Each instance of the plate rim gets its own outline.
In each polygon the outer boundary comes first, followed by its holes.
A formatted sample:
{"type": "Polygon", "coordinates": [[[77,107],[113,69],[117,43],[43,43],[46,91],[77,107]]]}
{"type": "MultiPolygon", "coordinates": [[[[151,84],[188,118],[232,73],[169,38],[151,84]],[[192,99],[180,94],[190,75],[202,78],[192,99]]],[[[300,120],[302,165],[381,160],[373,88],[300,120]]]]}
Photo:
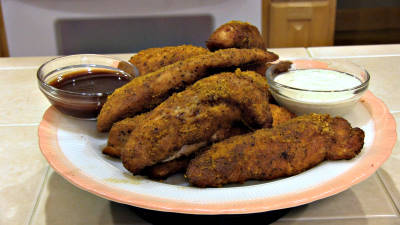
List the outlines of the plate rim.
{"type": "Polygon", "coordinates": [[[368,90],[360,100],[369,112],[374,123],[375,136],[369,152],[362,161],[350,169],[348,173],[342,174],[331,180],[300,192],[291,193],[287,195],[249,200],[234,201],[233,203],[202,203],[186,202],[145,195],[138,193],[131,192],[117,188],[85,175],[81,170],[77,168],[68,160],[59,147],[57,133],[58,128],[52,124],[62,115],[58,114],[56,109],[52,106],[47,109],[38,128],[39,146],[42,153],[53,169],[71,183],[79,188],[106,199],[128,205],[154,210],[169,212],[192,214],[237,214],[254,213],[293,207],[305,204],[337,194],[366,179],[374,173],[387,159],[390,155],[397,139],[396,124],[392,114],[389,111],[384,102],[375,96],[368,90]],[[370,150],[378,149],[374,151],[370,150]]]}

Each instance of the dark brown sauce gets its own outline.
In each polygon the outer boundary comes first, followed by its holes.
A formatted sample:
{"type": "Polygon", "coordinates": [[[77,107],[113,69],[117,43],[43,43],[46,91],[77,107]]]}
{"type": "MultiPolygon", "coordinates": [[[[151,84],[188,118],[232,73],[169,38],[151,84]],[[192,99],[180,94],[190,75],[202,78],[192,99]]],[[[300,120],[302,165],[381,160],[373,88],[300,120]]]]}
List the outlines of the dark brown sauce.
{"type": "Polygon", "coordinates": [[[96,118],[107,98],[107,95],[111,94],[115,89],[120,87],[129,82],[133,78],[117,71],[102,69],[93,69],[89,70],[82,70],[63,74],[63,75],[47,83],[58,89],[79,93],[106,93],[103,95],[81,96],[77,97],[64,92],[60,92],[58,93],[60,100],[55,101],[51,99],[50,100],[57,109],[69,115],[81,118],[96,118]]]}
{"type": "Polygon", "coordinates": [[[60,77],[49,82],[48,84],[56,88],[67,91],[83,93],[112,93],[115,89],[120,87],[129,82],[131,78],[117,71],[108,70],[102,69],[94,69],[88,70],[77,71],[65,74],[60,77]]]}

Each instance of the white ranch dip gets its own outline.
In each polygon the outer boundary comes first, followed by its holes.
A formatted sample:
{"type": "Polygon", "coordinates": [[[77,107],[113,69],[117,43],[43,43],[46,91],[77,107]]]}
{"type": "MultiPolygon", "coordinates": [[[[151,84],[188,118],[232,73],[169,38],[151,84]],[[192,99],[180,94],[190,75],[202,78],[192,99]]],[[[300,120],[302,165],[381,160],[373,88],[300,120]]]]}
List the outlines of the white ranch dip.
{"type": "Polygon", "coordinates": [[[308,69],[304,70],[296,70],[283,73],[275,77],[274,81],[283,85],[295,88],[309,90],[314,90],[312,91],[281,90],[281,94],[291,98],[299,100],[303,102],[318,103],[336,102],[345,100],[353,97],[354,95],[351,91],[337,92],[312,92],[315,91],[324,91],[339,90],[350,89],[355,87],[361,85],[361,81],[355,77],[345,73],[332,70],[316,69],[308,69]]]}

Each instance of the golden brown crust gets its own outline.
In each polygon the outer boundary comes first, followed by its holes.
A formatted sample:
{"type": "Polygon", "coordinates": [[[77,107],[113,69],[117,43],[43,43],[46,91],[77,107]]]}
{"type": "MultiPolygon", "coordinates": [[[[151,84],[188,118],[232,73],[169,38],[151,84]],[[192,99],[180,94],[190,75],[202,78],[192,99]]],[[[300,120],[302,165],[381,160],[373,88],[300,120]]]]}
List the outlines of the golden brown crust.
{"type": "Polygon", "coordinates": [[[118,122],[114,123],[109,133],[107,145],[103,150],[102,153],[111,156],[111,157],[120,158],[122,149],[131,133],[143,119],[144,118],[146,113],[142,114],[132,118],[127,118],[118,122]]]}
{"type": "MultiPolygon", "coordinates": [[[[107,146],[103,149],[103,153],[112,157],[119,158],[121,157],[121,151],[127,140],[130,134],[143,119],[145,114],[142,114],[133,118],[128,118],[114,124],[110,131],[107,146]]],[[[163,179],[178,172],[185,170],[189,161],[189,157],[182,157],[163,163],[159,163],[153,166],[147,167],[143,173],[154,179],[163,179]],[[187,160],[187,164],[183,162],[187,160]]],[[[235,123],[232,127],[222,128],[212,135],[210,142],[217,142],[233,136],[244,134],[251,131],[241,123],[235,123]]],[[[269,104],[273,122],[273,127],[285,122],[294,117],[294,114],[291,113],[284,108],[273,104],[269,104]]]]}
{"type": "Polygon", "coordinates": [[[129,61],[136,66],[139,72],[139,75],[143,75],[148,73],[153,72],[163,67],[188,58],[198,55],[210,53],[207,49],[200,47],[189,45],[182,45],[180,46],[169,46],[157,48],[151,48],[139,51],[138,53],[131,57],[129,61]]]}
{"type": "MultiPolygon", "coordinates": [[[[110,132],[109,136],[108,145],[103,149],[103,153],[112,157],[120,158],[122,149],[126,142],[131,132],[137,125],[141,119],[137,117],[132,118],[128,118],[114,124],[110,132]]],[[[173,174],[186,170],[189,161],[192,156],[182,156],[182,157],[166,162],[159,163],[153,166],[146,167],[142,173],[148,176],[153,179],[164,179],[173,174]]],[[[250,132],[249,128],[245,127],[242,123],[235,123],[230,127],[225,127],[218,130],[212,136],[207,145],[220,141],[233,136],[242,134],[250,132]]],[[[143,114],[139,115],[143,117],[143,114]]]]}
{"type": "Polygon", "coordinates": [[[265,63],[269,61],[275,61],[279,56],[259,49],[226,49],[215,52],[196,56],[183,60],[162,68],[156,71],[134,79],[122,87],[115,90],[113,94],[109,96],[98,117],[97,124],[98,131],[108,131],[111,127],[113,123],[123,119],[153,108],[159,104],[164,100],[172,93],[182,89],[200,79],[214,73],[219,70],[223,70],[227,68],[233,68],[245,66],[251,64],[256,64],[265,63]]]}
{"type": "Polygon", "coordinates": [[[266,48],[264,41],[257,27],[245,22],[236,21],[232,21],[218,27],[210,36],[206,43],[207,47],[212,51],[220,49],[233,48],[247,48],[245,49],[257,48],[265,50],[266,48]]]}
{"type": "Polygon", "coordinates": [[[280,106],[274,104],[270,104],[270,110],[272,115],[273,121],[272,127],[276,127],[281,124],[286,122],[295,117],[295,114],[280,106]]]}
{"type": "Polygon", "coordinates": [[[102,153],[111,157],[115,158],[119,158],[121,157],[121,153],[120,149],[116,148],[112,146],[106,146],[102,151],[102,153]]]}
{"type": "Polygon", "coordinates": [[[288,71],[292,65],[293,63],[290,61],[277,61],[279,62],[267,63],[266,66],[266,71],[269,67],[274,66],[275,66],[275,71],[273,72],[278,73],[283,73],[288,71]]]}
{"type": "MultiPolygon", "coordinates": [[[[122,149],[126,142],[130,134],[141,121],[145,114],[142,114],[133,118],[128,118],[114,124],[110,131],[107,146],[103,149],[103,153],[112,157],[120,158],[122,149]]],[[[189,161],[189,157],[182,157],[163,163],[159,163],[153,166],[148,167],[144,170],[143,174],[148,176],[153,179],[164,179],[171,175],[185,170],[189,161]]],[[[211,142],[217,142],[233,136],[244,134],[251,131],[241,123],[235,123],[231,128],[223,128],[217,131],[212,136],[211,142]]],[[[284,108],[273,104],[269,105],[273,120],[273,127],[285,122],[294,117],[294,114],[291,113],[284,108]]]]}
{"type": "MultiPolygon", "coordinates": [[[[103,153],[112,157],[120,158],[122,149],[126,142],[130,134],[138,125],[142,121],[146,114],[142,114],[132,118],[127,118],[114,124],[110,130],[107,145],[103,150],[103,153]]],[[[238,123],[233,125],[233,127],[222,128],[215,133],[212,140],[209,141],[214,142],[223,140],[229,137],[249,132],[248,128],[244,127],[242,124],[238,123]]],[[[290,119],[295,117],[295,115],[284,108],[273,104],[268,104],[271,112],[273,124],[271,125],[274,127],[289,120],[290,119]]]]}
{"type": "Polygon", "coordinates": [[[145,168],[143,172],[143,174],[153,179],[164,179],[176,173],[185,171],[189,163],[191,158],[189,157],[181,157],[179,158],[168,162],[162,163],[156,164],[156,165],[145,168]]]}
{"type": "MultiPolygon", "coordinates": [[[[159,163],[153,166],[146,167],[142,172],[143,175],[146,175],[153,179],[165,179],[170,176],[176,173],[186,171],[187,166],[190,160],[200,151],[200,148],[197,151],[188,156],[184,156],[171,160],[171,161],[159,163]]],[[[222,128],[212,135],[210,142],[208,144],[217,142],[233,136],[242,134],[250,132],[249,128],[245,127],[242,123],[235,123],[229,128],[222,128]]]]}
{"type": "Polygon", "coordinates": [[[327,152],[326,159],[329,160],[352,159],[360,152],[363,146],[364,140],[365,134],[364,136],[364,131],[359,128],[349,129],[351,128],[348,122],[344,118],[336,117],[330,125],[335,132],[334,135],[334,140],[335,144],[330,148],[331,149],[327,152]]]}
{"type": "Polygon", "coordinates": [[[210,149],[205,151],[190,162],[186,174],[189,182],[193,185],[201,187],[211,186],[216,187],[224,184],[237,182],[241,183],[249,179],[266,180],[298,174],[318,164],[324,160],[329,160],[350,159],[359,153],[363,146],[364,134],[360,128],[351,128],[350,124],[345,120],[341,118],[332,118],[327,115],[312,114],[295,118],[275,128],[269,129],[261,129],[251,133],[230,138],[216,144],[212,145],[210,149]]]}
{"type": "Polygon", "coordinates": [[[130,136],[122,151],[122,160],[125,167],[130,171],[135,174],[144,168],[155,164],[166,159],[177,152],[182,146],[207,141],[219,130],[230,127],[232,123],[239,120],[243,120],[249,125],[253,127],[270,127],[272,123],[271,115],[269,110],[267,89],[268,87],[265,79],[253,72],[244,72],[238,71],[235,73],[222,73],[205,78],[197,82],[192,86],[183,91],[173,95],[154,109],[148,113],[141,123],[135,129],[130,136]]]}

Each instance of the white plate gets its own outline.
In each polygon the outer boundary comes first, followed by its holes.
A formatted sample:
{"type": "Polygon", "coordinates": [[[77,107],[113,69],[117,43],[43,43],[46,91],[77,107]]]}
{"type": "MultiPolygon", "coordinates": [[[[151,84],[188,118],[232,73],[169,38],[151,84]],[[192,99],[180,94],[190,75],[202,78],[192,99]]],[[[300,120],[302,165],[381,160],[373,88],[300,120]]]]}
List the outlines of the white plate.
{"type": "Polygon", "coordinates": [[[346,116],[353,127],[361,127],[365,132],[365,145],[360,154],[352,160],[332,161],[325,162],[307,171],[295,176],[269,181],[250,181],[243,184],[225,186],[221,188],[198,188],[189,186],[181,173],[169,178],[164,182],[153,181],[141,176],[133,176],[123,167],[121,161],[102,155],[101,150],[106,145],[107,134],[96,132],[96,122],[77,119],[63,115],[52,107],[47,110],[39,127],[39,140],[41,151],[55,171],[75,185],[96,195],[118,202],[149,209],[172,212],[198,214],[228,214],[251,213],[273,210],[301,205],[338,193],[365,179],[376,171],[379,167],[389,156],[396,140],[395,121],[383,103],[368,91],[352,112],[346,116]]]}

